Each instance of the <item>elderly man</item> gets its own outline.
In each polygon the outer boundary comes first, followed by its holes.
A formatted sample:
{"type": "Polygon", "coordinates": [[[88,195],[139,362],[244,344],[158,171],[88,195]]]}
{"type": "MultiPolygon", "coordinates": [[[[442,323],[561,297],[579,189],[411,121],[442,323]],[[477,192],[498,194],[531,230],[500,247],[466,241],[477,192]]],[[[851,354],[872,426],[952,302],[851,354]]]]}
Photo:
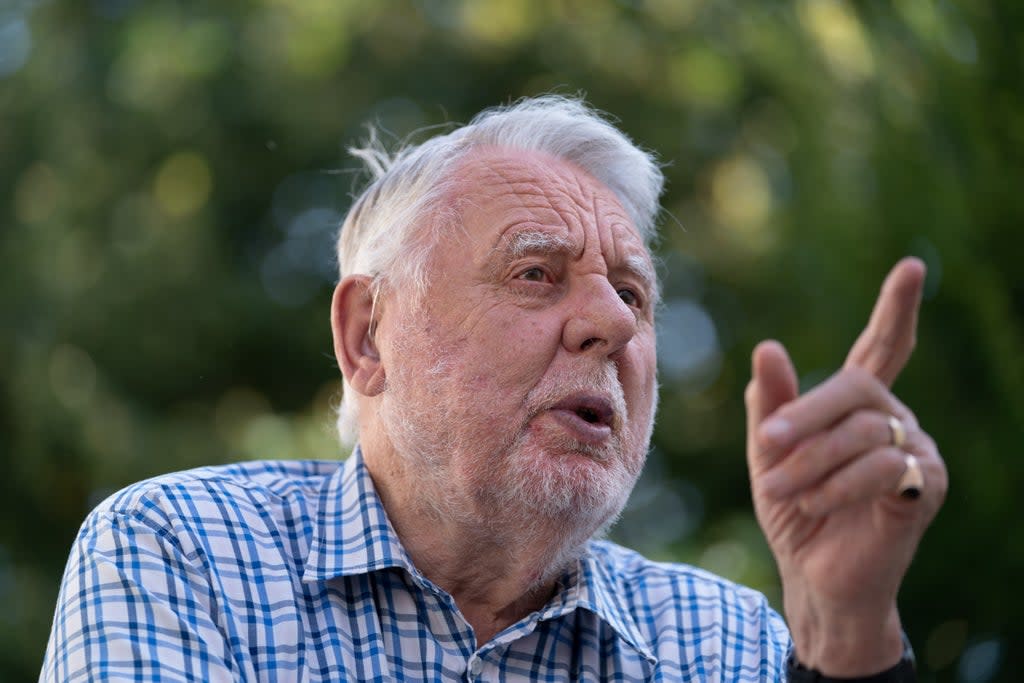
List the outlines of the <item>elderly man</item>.
{"type": "Polygon", "coordinates": [[[755,509],[781,570],[787,626],[759,594],[690,566],[655,563],[595,537],[617,517],[644,463],[656,410],[655,313],[659,289],[648,247],[663,181],[656,163],[617,130],[579,101],[548,96],[485,112],[468,125],[391,157],[375,147],[357,152],[377,176],[353,206],[341,230],[338,251],[342,277],[331,305],[334,348],[346,385],[338,424],[358,444],[347,462],[260,462],[196,470],[146,481],[113,496],[89,516],[69,560],[42,676],[43,680],[500,680],[757,681],[865,678],[874,681],[912,681],[913,666],[896,605],[897,590],[922,534],[944,498],[947,474],[934,444],[888,387],[906,363],[913,341],[924,267],[914,259],[899,263],[887,279],[868,327],[837,374],[801,397],[785,349],[771,341],[756,347],[748,393],[748,458],[755,509]]]}

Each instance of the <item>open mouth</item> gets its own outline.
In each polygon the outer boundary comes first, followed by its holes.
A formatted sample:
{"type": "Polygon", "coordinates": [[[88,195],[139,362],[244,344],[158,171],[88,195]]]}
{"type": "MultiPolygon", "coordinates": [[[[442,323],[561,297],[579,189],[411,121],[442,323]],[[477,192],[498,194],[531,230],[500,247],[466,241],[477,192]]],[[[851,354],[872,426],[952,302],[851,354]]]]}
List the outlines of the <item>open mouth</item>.
{"type": "Polygon", "coordinates": [[[599,395],[574,395],[564,399],[551,408],[552,414],[578,439],[584,442],[596,444],[610,438],[616,425],[616,414],[611,401],[599,395]]]}
{"type": "Polygon", "coordinates": [[[560,410],[570,412],[589,424],[612,426],[615,415],[611,402],[602,396],[590,395],[577,395],[565,398],[553,407],[554,410],[560,410]]]}

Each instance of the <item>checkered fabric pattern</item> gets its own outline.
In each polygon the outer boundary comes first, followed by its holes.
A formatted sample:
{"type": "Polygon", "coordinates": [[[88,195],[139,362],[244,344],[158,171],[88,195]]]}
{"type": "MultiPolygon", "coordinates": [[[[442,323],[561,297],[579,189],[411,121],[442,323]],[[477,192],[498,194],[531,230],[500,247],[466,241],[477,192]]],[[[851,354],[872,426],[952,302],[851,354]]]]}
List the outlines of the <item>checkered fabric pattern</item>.
{"type": "Polygon", "coordinates": [[[612,543],[595,541],[572,571],[562,577],[553,600],[480,647],[451,597],[415,569],[389,522],[358,450],[343,465],[336,462],[259,462],[199,469],[148,480],[115,494],[90,514],[77,537],[66,570],[40,680],[45,681],[689,681],[781,681],[790,640],[784,623],[759,594],[687,565],[654,563],[612,543]]]}

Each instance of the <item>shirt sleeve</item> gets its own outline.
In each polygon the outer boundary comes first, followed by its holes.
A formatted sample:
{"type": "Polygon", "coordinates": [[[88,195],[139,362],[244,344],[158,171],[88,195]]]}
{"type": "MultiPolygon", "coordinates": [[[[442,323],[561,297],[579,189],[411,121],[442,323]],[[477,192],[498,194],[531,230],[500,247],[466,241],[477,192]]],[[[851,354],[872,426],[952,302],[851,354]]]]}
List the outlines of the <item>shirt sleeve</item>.
{"type": "Polygon", "coordinates": [[[40,682],[91,681],[136,681],[143,680],[229,682],[248,678],[231,655],[230,645],[216,622],[216,594],[198,556],[187,556],[168,528],[158,524],[141,512],[96,511],[87,519],[74,543],[63,579],[50,638],[40,676],[40,682]]]}
{"type": "Polygon", "coordinates": [[[773,683],[783,683],[785,679],[785,661],[792,646],[790,633],[784,618],[769,605],[767,599],[762,596],[765,614],[762,630],[761,641],[764,645],[762,656],[765,665],[761,680],[773,683]]]}

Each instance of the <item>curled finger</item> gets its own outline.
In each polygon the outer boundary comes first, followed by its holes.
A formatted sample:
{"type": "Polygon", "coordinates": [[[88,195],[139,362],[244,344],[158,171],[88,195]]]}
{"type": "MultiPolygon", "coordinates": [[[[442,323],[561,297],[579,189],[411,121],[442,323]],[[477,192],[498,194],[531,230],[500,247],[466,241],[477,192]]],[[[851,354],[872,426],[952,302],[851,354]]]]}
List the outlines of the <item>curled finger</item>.
{"type": "Polygon", "coordinates": [[[897,483],[906,470],[905,452],[892,446],[885,446],[864,453],[836,471],[817,486],[803,494],[799,499],[799,506],[804,513],[813,516],[823,516],[844,507],[884,496],[890,496],[894,493],[897,483]]]}
{"type": "Polygon", "coordinates": [[[889,445],[900,445],[893,443],[892,420],[898,420],[900,437],[905,437],[907,427],[891,414],[873,410],[857,410],[845,417],[830,429],[804,440],[788,455],[763,476],[760,484],[762,492],[771,497],[782,498],[795,494],[815,485],[859,455],[867,451],[889,445]]]}
{"type": "Polygon", "coordinates": [[[895,414],[903,418],[905,409],[880,381],[868,372],[855,367],[842,370],[798,398],[783,405],[758,427],[757,438],[759,447],[766,451],[786,451],[795,444],[829,428],[852,412],[866,409],[895,414]]]}

